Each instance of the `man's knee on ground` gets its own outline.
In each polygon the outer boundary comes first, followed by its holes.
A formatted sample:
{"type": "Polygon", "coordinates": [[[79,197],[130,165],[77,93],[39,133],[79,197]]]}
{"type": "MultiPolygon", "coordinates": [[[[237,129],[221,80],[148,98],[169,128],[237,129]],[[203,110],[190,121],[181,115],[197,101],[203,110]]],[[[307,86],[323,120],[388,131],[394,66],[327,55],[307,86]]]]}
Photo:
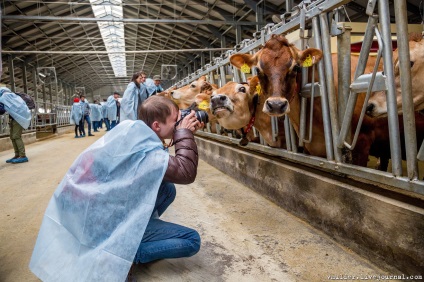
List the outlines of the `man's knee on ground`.
{"type": "Polygon", "coordinates": [[[191,245],[192,249],[188,256],[192,256],[198,253],[200,249],[201,243],[201,239],[199,234],[196,230],[192,230],[191,239],[191,245]]]}

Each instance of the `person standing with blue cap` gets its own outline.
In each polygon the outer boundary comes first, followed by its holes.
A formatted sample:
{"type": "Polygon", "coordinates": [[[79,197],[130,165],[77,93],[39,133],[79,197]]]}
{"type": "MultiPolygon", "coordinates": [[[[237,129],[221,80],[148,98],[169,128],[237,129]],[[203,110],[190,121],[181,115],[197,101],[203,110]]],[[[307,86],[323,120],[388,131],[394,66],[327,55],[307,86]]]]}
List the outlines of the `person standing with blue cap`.
{"type": "Polygon", "coordinates": [[[13,158],[6,160],[6,163],[11,163],[15,164],[18,163],[29,162],[25,152],[25,148],[24,143],[22,139],[22,131],[28,128],[30,124],[31,120],[31,113],[27,105],[23,99],[19,96],[14,93],[8,88],[4,87],[0,87],[0,115],[2,115],[8,111],[10,120],[9,122],[10,132],[10,138],[14,149],[15,155],[13,158]]]}

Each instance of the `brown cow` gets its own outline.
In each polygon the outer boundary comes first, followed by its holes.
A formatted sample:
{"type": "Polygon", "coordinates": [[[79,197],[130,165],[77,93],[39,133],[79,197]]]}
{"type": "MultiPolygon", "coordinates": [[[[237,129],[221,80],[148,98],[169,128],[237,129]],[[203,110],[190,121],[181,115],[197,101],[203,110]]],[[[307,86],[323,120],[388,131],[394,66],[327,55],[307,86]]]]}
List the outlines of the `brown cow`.
{"type": "MultiPolygon", "coordinates": [[[[322,57],[322,53],[319,49],[310,48],[302,51],[297,49],[294,45],[289,43],[285,37],[281,35],[273,35],[263,48],[254,55],[246,54],[236,54],[231,56],[230,61],[233,65],[240,69],[245,63],[250,67],[256,66],[261,86],[267,98],[264,104],[263,111],[269,115],[280,116],[287,114],[290,118],[294,128],[299,136],[300,114],[300,98],[298,94],[301,79],[300,66],[310,66],[320,61],[322,57]]],[[[311,142],[304,145],[307,150],[311,155],[325,157],[326,155],[321,104],[320,97],[314,100],[313,132],[313,138],[311,142]]],[[[366,166],[368,159],[369,150],[373,141],[371,132],[373,129],[373,124],[372,119],[365,117],[362,126],[353,155],[353,163],[359,165],[366,166]]],[[[353,118],[352,124],[356,125],[360,111],[361,103],[358,101],[353,118]]],[[[371,72],[374,64],[370,61],[374,59],[370,57],[365,73],[371,72]]],[[[352,56],[352,67],[356,67],[358,58],[357,56],[352,56]]],[[[337,60],[334,54],[333,59],[334,70],[337,70],[337,60]]],[[[337,73],[335,73],[335,84],[337,87],[337,73]]],[[[361,95],[357,100],[364,99],[361,95]]]]}
{"type": "Polygon", "coordinates": [[[210,103],[211,95],[206,93],[200,93],[195,96],[195,100],[194,101],[196,104],[198,109],[206,111],[208,115],[209,125],[210,123],[210,129],[212,133],[217,133],[216,126],[218,122],[216,117],[211,111],[210,107],[210,103]]]}
{"type": "Polygon", "coordinates": [[[206,77],[202,75],[198,80],[194,81],[187,85],[175,90],[171,91],[171,95],[172,99],[176,102],[180,109],[186,109],[195,102],[195,96],[200,93],[211,94],[215,86],[206,81],[206,77]]]}
{"type": "MultiPolygon", "coordinates": [[[[411,70],[412,90],[413,102],[415,111],[424,110],[424,43],[423,36],[420,34],[411,34],[409,40],[410,58],[411,70]]],[[[373,117],[387,116],[387,111],[386,92],[377,92],[372,94],[369,100],[367,108],[367,114],[373,117]]],[[[397,109],[399,114],[402,113],[402,95],[400,81],[400,77],[398,55],[398,49],[394,53],[394,66],[395,84],[397,96],[397,109]]]]}
{"type": "MultiPolygon", "coordinates": [[[[211,110],[216,117],[219,123],[225,128],[235,130],[241,129],[243,135],[250,133],[253,126],[260,132],[266,143],[273,147],[282,147],[284,145],[284,129],[283,127],[278,131],[282,134],[273,142],[271,123],[271,117],[263,113],[260,105],[265,99],[260,94],[256,87],[260,81],[256,76],[249,80],[249,84],[245,83],[229,82],[222,87],[214,91],[211,97],[211,110]]],[[[246,141],[252,141],[253,136],[248,136],[242,141],[241,145],[246,145],[246,141]]]]}

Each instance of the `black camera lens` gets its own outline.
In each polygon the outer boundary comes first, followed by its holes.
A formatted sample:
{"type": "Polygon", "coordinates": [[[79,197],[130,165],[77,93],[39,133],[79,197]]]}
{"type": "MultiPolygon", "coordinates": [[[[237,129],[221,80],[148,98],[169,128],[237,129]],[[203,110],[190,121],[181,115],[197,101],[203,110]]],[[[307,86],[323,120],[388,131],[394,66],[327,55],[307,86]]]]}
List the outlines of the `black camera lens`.
{"type": "Polygon", "coordinates": [[[208,123],[208,116],[207,112],[206,112],[202,110],[197,110],[195,113],[197,120],[202,123],[203,122],[204,124],[208,123]]]}
{"type": "MultiPolygon", "coordinates": [[[[204,124],[208,123],[208,116],[207,112],[206,112],[202,110],[195,110],[195,115],[197,119],[199,122],[203,122],[204,124]]],[[[181,118],[180,120],[184,119],[189,113],[190,115],[191,109],[183,109],[185,110],[180,110],[181,114],[181,118]]]]}

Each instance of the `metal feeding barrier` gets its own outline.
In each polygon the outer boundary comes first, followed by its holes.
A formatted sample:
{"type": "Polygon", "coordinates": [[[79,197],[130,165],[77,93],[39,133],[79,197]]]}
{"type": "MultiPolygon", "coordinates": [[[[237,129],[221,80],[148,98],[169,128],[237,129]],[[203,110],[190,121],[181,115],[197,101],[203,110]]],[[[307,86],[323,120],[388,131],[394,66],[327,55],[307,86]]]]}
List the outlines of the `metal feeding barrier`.
{"type": "MultiPolygon", "coordinates": [[[[333,68],[331,57],[331,36],[337,36],[339,58],[350,58],[350,31],[347,23],[343,25],[334,21],[333,16],[340,12],[340,7],[351,1],[304,1],[287,13],[280,16],[282,22],[275,24],[269,24],[254,34],[252,40],[244,40],[232,50],[213,60],[213,63],[206,65],[176,85],[183,85],[206,75],[210,82],[222,86],[228,81],[225,66],[230,65],[229,58],[234,53],[254,53],[268,41],[273,34],[286,34],[299,30],[300,49],[304,49],[309,38],[307,27],[311,27],[314,47],[322,50],[324,57],[317,65],[318,81],[310,83],[303,79],[301,91],[301,118],[299,144],[296,143],[295,133],[287,116],[284,120],[287,149],[278,149],[250,142],[245,148],[335,173],[370,181],[374,183],[392,186],[424,195],[424,182],[419,180],[417,158],[424,161],[424,144],[417,153],[414,115],[410,83],[408,32],[405,1],[395,1],[397,35],[403,98],[403,117],[405,126],[406,152],[407,176],[403,176],[402,161],[393,67],[391,30],[388,0],[369,0],[366,12],[369,18],[364,34],[362,46],[354,76],[354,81],[350,84],[350,63],[339,59],[339,81],[343,81],[343,86],[339,87],[338,100],[334,89],[333,68]],[[351,120],[358,93],[365,92],[368,98],[370,93],[377,90],[386,92],[387,99],[392,169],[391,173],[344,163],[342,150],[352,149],[356,146],[357,137],[365,111],[366,99],[364,103],[360,120],[351,144],[348,143],[351,120]],[[312,106],[313,99],[320,97],[327,157],[323,158],[298,153],[298,146],[315,138],[310,131],[305,139],[307,99],[312,106]],[[371,46],[376,35],[380,47],[376,65],[372,74],[364,74],[365,69],[371,46]],[[384,73],[376,71],[379,59],[383,59],[384,73]],[[378,12],[374,11],[378,1],[378,12]]],[[[208,132],[198,132],[199,136],[210,138],[222,142],[238,144],[239,139],[212,133],[208,132]]],[[[246,79],[246,75],[232,67],[232,80],[238,82],[246,79]]],[[[272,119],[273,137],[278,135],[277,120],[272,119]]],[[[308,77],[305,70],[302,77],[308,77]]],[[[309,124],[310,129],[313,122],[311,118],[309,124]]]]}

